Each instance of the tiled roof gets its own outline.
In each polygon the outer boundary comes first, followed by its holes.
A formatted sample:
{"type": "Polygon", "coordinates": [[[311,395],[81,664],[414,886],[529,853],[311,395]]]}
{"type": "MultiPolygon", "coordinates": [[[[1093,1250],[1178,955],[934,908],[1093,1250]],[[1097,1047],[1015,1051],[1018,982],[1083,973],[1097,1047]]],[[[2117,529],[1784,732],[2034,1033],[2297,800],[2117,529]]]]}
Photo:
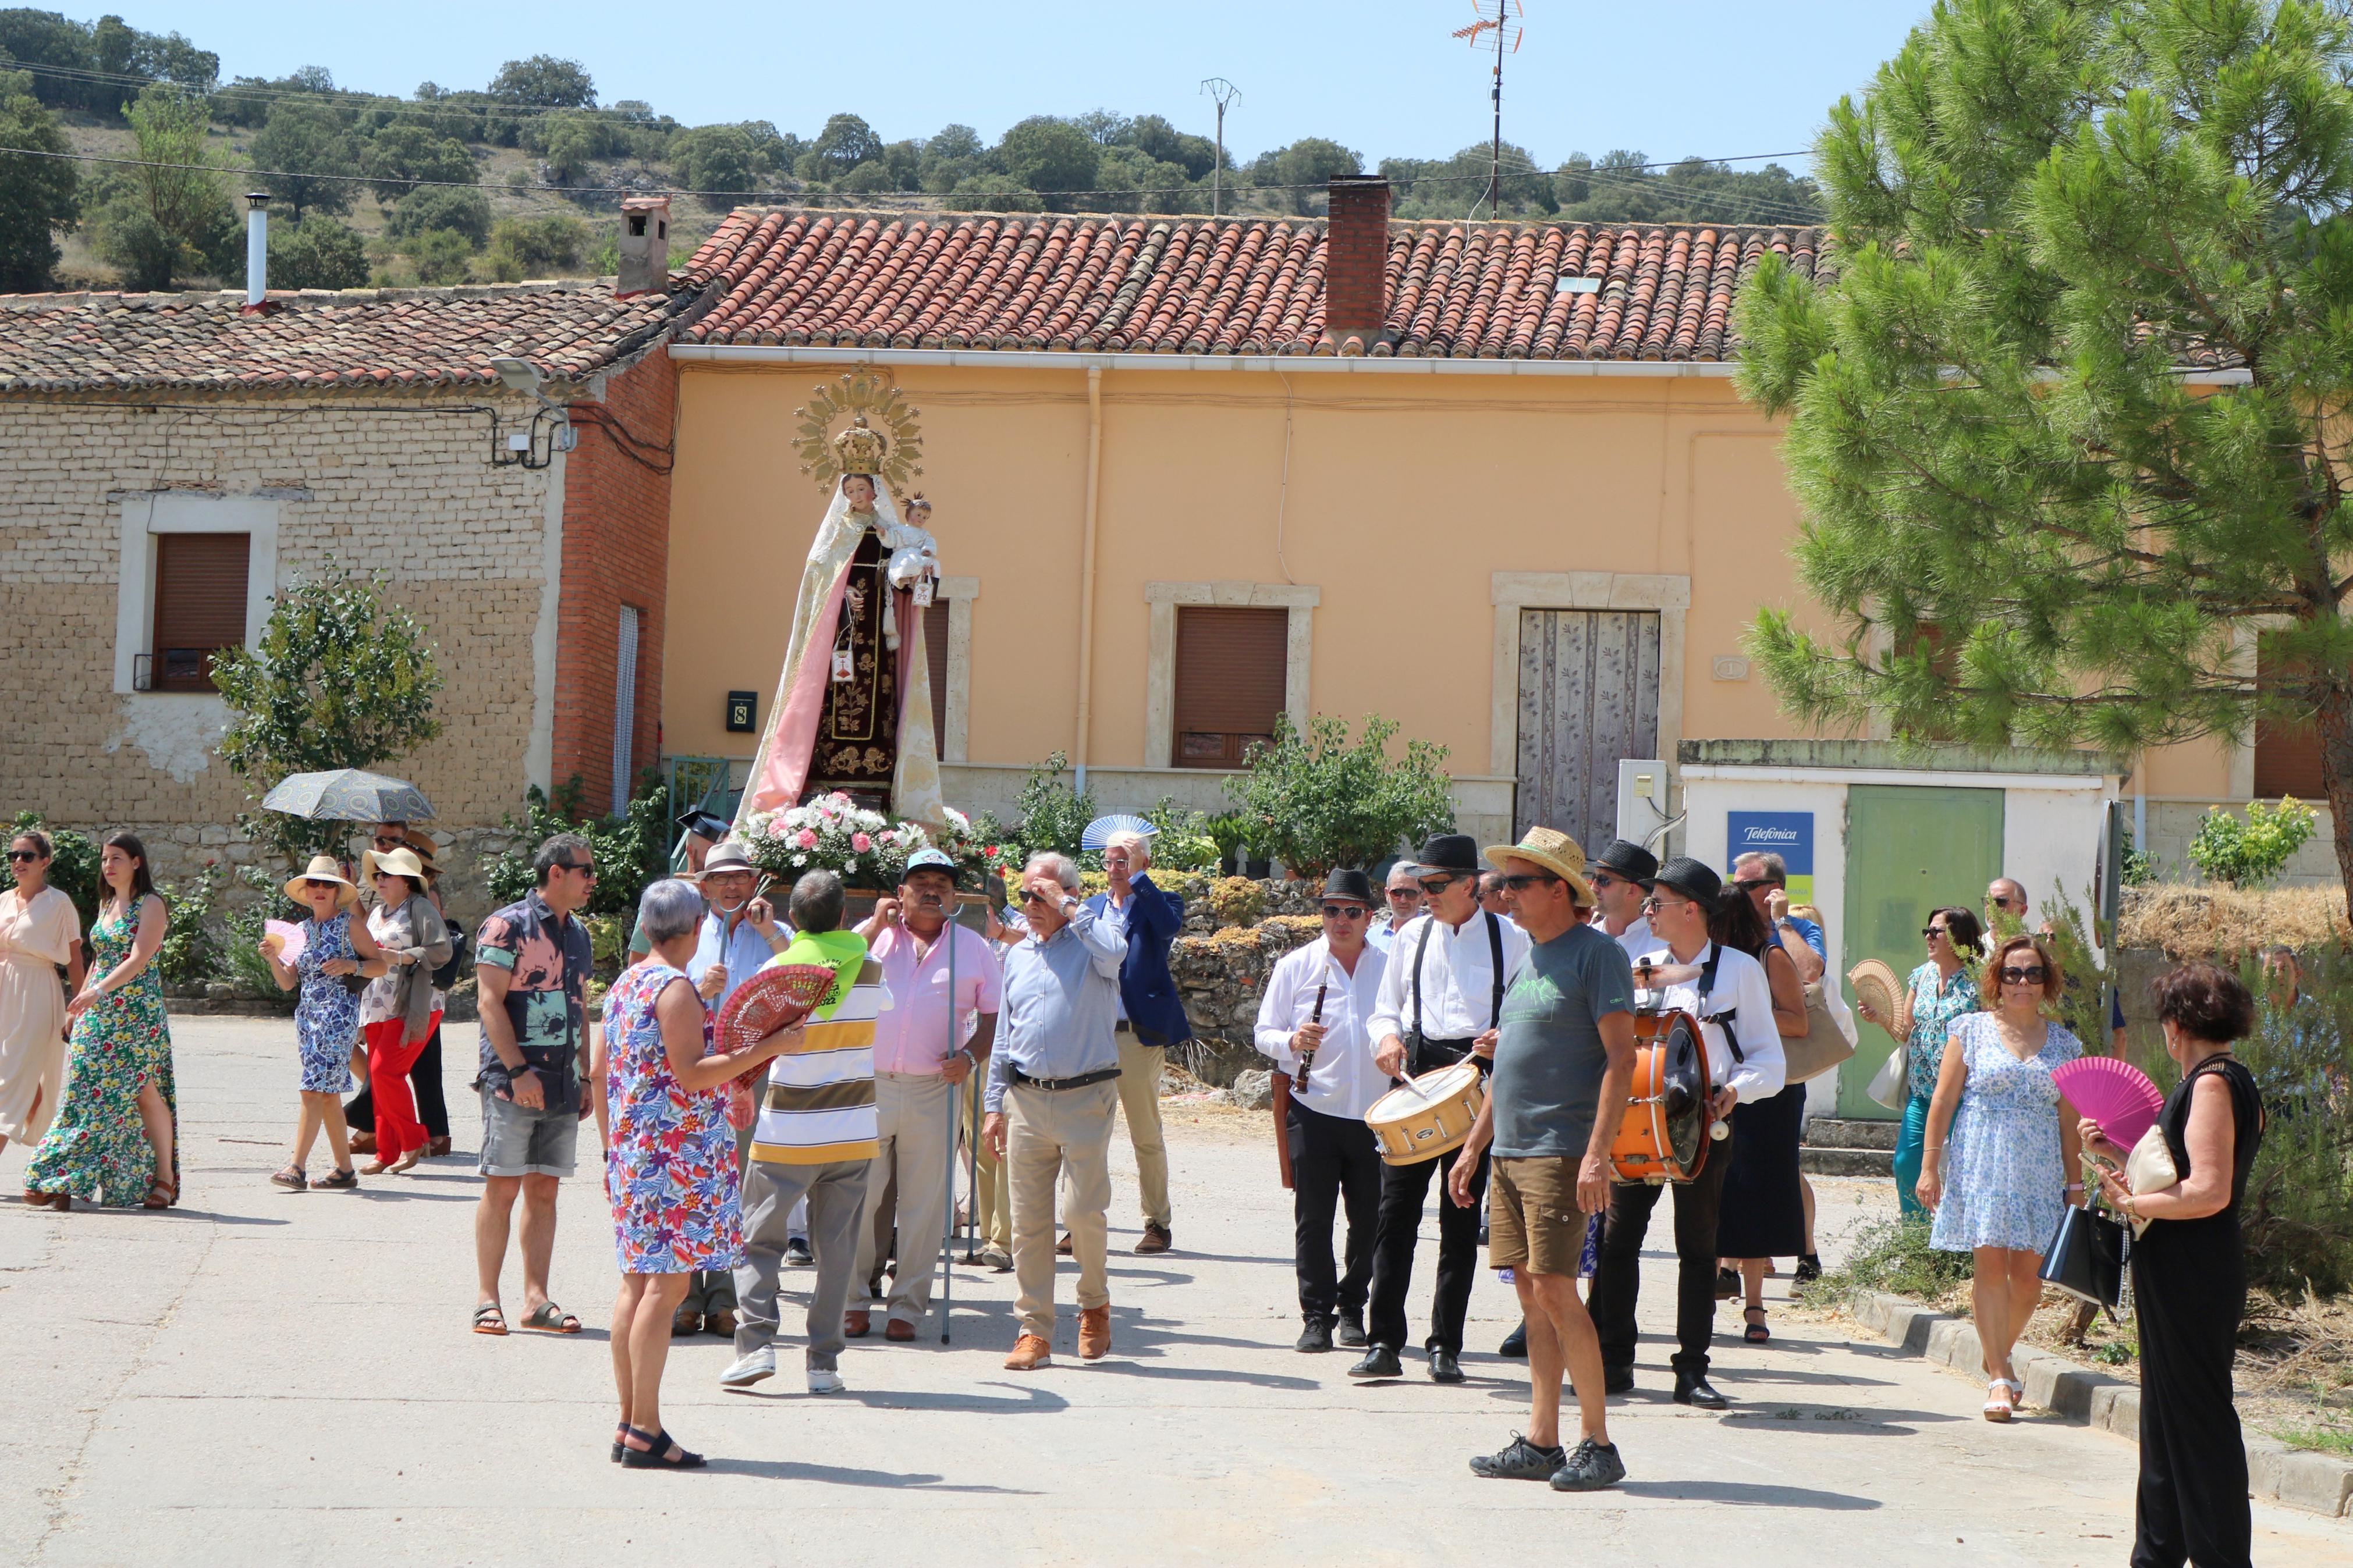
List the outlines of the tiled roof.
{"type": "Polygon", "coordinates": [[[1730,315],[1737,287],[1767,249],[1814,275],[1820,230],[1682,225],[1602,226],[1395,222],[1388,228],[1387,331],[1369,341],[1323,342],[1325,228],[1314,220],[899,215],[744,208],[729,216],[687,265],[681,284],[718,296],[680,341],[704,343],[1258,354],[1330,353],[1458,358],[1727,361],[1737,350],[1730,315]],[[1598,293],[1556,291],[1556,279],[1580,275],[1603,281],[1598,293]]]}
{"type": "Polygon", "coordinates": [[[106,389],[286,390],[333,387],[477,386],[497,383],[489,359],[510,352],[533,362],[552,383],[575,382],[628,356],[690,310],[693,296],[649,294],[617,300],[608,283],[529,283],[440,289],[271,293],[268,314],[242,314],[243,293],[0,295],[0,392],[50,392],[106,389]]]}

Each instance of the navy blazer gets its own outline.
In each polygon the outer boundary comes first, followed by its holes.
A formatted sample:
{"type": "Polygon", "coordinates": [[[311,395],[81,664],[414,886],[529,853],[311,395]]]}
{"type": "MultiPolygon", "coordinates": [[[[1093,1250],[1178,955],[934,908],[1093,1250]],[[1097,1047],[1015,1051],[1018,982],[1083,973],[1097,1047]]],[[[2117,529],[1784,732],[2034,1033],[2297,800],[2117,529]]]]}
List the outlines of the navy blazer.
{"type": "MultiPolygon", "coordinates": [[[[1184,907],[1182,898],[1156,888],[1147,874],[1133,878],[1126,926],[1127,953],[1122,964],[1120,980],[1123,1003],[1137,1040],[1147,1046],[1167,1046],[1194,1037],[1168,965],[1169,946],[1182,928],[1184,907]]],[[[1088,898],[1085,904],[1101,919],[1111,907],[1107,892],[1088,898]]]]}

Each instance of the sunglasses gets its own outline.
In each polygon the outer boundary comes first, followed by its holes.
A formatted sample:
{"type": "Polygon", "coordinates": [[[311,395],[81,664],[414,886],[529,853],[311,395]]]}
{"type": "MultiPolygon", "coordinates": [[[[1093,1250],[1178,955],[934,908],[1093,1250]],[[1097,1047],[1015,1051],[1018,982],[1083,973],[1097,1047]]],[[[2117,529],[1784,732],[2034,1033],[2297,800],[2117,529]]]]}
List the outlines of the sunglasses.
{"type": "Polygon", "coordinates": [[[319,890],[339,890],[342,884],[332,880],[317,879],[305,879],[303,885],[305,891],[319,890]]]}
{"type": "Polygon", "coordinates": [[[1658,895],[1654,894],[1645,899],[1641,908],[1645,914],[1656,914],[1667,909],[1677,909],[1690,906],[1690,900],[1662,900],[1658,895]]]}
{"type": "Polygon", "coordinates": [[[2000,980],[2006,984],[2041,984],[2045,982],[2047,972],[2042,966],[2037,965],[2030,967],[2005,966],[1999,973],[2000,980]]]}
{"type": "Polygon", "coordinates": [[[14,863],[32,863],[43,858],[37,851],[17,851],[13,849],[7,852],[7,859],[14,863]]]}
{"type": "Polygon", "coordinates": [[[1949,935],[1947,928],[1933,926],[1923,928],[1921,934],[1926,938],[1932,938],[1949,935]]]}
{"type": "Polygon", "coordinates": [[[591,862],[573,863],[559,862],[557,868],[579,873],[588,879],[595,879],[597,874],[591,862]]]}
{"type": "Polygon", "coordinates": [[[1023,890],[1020,900],[1025,904],[1032,904],[1043,907],[1050,906],[1054,901],[1050,900],[1044,895],[1032,889],[1023,890]]]}
{"type": "Polygon", "coordinates": [[[406,847],[406,840],[399,836],[388,835],[373,836],[372,842],[373,847],[381,849],[387,849],[406,847]]]}
{"type": "Polygon", "coordinates": [[[1508,874],[1501,878],[1501,886],[1516,892],[1535,885],[1555,883],[1562,880],[1558,877],[1546,873],[1508,874]]]}
{"type": "Polygon", "coordinates": [[[1770,888],[1781,885],[1768,879],[1736,879],[1732,886],[1745,893],[1753,891],[1761,888],[1770,888]]]}
{"type": "Polygon", "coordinates": [[[1319,907],[1319,914],[1324,919],[1349,919],[1365,917],[1370,912],[1363,906],[1352,904],[1324,904],[1319,907]]]}
{"type": "Polygon", "coordinates": [[[1630,879],[1617,877],[1606,872],[1596,871],[1590,874],[1589,880],[1592,887],[1598,890],[1619,885],[1633,885],[1630,879]]]}
{"type": "Polygon", "coordinates": [[[1422,893],[1428,897],[1435,897],[1441,894],[1457,882],[1464,879],[1459,877],[1443,877],[1436,879],[1427,879],[1419,880],[1419,885],[1422,893]]]}
{"type": "Polygon", "coordinates": [[[1392,900],[1418,901],[1424,896],[1419,885],[1390,888],[1387,889],[1387,896],[1392,900]]]}

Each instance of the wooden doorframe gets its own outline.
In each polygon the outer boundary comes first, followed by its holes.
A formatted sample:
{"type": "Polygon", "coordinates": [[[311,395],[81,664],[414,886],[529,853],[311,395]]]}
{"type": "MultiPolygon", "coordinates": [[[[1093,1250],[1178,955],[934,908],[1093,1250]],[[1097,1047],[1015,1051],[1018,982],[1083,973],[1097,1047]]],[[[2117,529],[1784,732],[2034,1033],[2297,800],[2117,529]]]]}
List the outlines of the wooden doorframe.
{"type": "MultiPolygon", "coordinates": [[[[1652,611],[1660,615],[1659,688],[1657,695],[1657,746],[1667,771],[1670,790],[1677,784],[1677,745],[1683,738],[1683,692],[1686,628],[1692,583],[1689,575],[1599,573],[1545,573],[1497,571],[1491,575],[1491,604],[1493,607],[1489,773],[1516,779],[1518,749],[1518,669],[1521,655],[1521,613],[1525,610],[1652,611]]],[[[1516,788],[1513,816],[1517,820],[1516,788]]]]}

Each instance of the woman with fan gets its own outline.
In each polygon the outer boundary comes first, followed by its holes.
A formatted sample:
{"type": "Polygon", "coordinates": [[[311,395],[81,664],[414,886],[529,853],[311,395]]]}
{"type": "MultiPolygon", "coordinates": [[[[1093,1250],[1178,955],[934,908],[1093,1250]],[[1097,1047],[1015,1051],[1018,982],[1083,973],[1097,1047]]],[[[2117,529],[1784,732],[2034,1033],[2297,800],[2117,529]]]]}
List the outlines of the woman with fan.
{"type": "Polygon", "coordinates": [[[659,1393],[675,1311],[696,1268],[732,1268],[742,1252],[735,1142],[724,1112],[727,1082],[796,1046],[800,1030],[788,1027],[733,1051],[708,1055],[710,1016],[685,967],[692,961],[704,909],[702,894],[683,880],[667,879],[649,886],[641,898],[638,924],[652,946],[649,959],[623,972],[607,996],[600,1051],[606,1063],[607,1185],[614,1219],[621,1284],[611,1321],[610,1343],[621,1410],[611,1458],[631,1468],[699,1468],[705,1462],[667,1436],[659,1415],[659,1393]]]}
{"type": "MultiPolygon", "coordinates": [[[[2232,1393],[2235,1342],[2245,1307],[2246,1278],[2239,1212],[2265,1121],[2254,1079],[2230,1049],[2253,1026],[2253,999],[2236,977],[2211,963],[2196,963],[2159,976],[2151,988],[2168,1053],[2184,1074],[2130,1159],[2136,1173],[2160,1136],[2176,1181],[2162,1187],[2163,1172],[2140,1193],[2111,1172],[2102,1175],[2103,1193],[2123,1214],[2147,1224],[2129,1254],[2143,1370],[2135,1565],[2170,1568],[2190,1560],[2204,1568],[2236,1568],[2250,1563],[2251,1531],[2246,1459],[2232,1393]]],[[[2128,1158],[2091,1118],[2079,1128],[2087,1150],[2121,1164],[2128,1158]]]]}
{"type": "Polygon", "coordinates": [[[2001,941],[1985,967],[1982,984],[1994,1007],[1957,1020],[1947,1032],[1927,1121],[1917,1196],[1935,1215],[1931,1237],[1934,1248],[1973,1254],[1972,1311],[1989,1380],[1983,1416],[2006,1423],[2024,1397],[2012,1361],[2012,1347],[2042,1300],[2041,1259],[2068,1205],[2080,1200],[2078,1119],[2052,1073],[2082,1055],[2081,1043],[2043,1012],[2063,994],[2063,977],[2057,961],[2039,939],[2021,933],[2001,941]]]}
{"type": "MultiPolygon", "coordinates": [[[[1926,1221],[1929,1215],[1916,1196],[1929,1109],[1936,1089],[1947,1032],[1955,1018],[1983,1010],[1980,992],[1968,963],[1979,951],[1983,931],[1976,914],[1957,906],[1932,910],[1923,932],[1929,958],[1908,975],[1910,1028],[1898,1041],[1905,1057],[1905,1109],[1893,1165],[1902,1217],[1926,1221]]],[[[1894,1033],[1895,1020],[1883,1016],[1864,998],[1859,1010],[1863,1017],[1894,1033]]]]}

